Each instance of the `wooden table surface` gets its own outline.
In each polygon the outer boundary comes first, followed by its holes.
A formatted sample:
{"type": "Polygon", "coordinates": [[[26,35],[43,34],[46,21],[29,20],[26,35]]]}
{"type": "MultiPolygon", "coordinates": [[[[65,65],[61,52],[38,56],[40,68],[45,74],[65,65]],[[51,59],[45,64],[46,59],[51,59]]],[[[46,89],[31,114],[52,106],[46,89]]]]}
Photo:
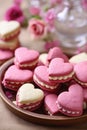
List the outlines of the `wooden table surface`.
{"type": "MultiPolygon", "coordinates": [[[[39,125],[28,122],[20,118],[15,115],[9,110],[3,102],[1,98],[0,99],[0,130],[17,130],[15,129],[22,130],[40,130],[38,129],[45,130],[55,130],[53,129],[58,130],[73,130],[77,129],[82,130],[87,130],[87,124],[85,121],[84,123],[71,126],[59,126],[55,127],[47,126],[39,125]]],[[[7,8],[12,4],[12,0],[0,0],[0,20],[3,20],[3,16],[7,8]]],[[[23,29],[20,36],[20,41],[21,39],[22,44],[26,46],[28,44],[28,40],[27,33],[25,36],[27,37],[23,37],[26,32],[27,31],[23,29]]]]}

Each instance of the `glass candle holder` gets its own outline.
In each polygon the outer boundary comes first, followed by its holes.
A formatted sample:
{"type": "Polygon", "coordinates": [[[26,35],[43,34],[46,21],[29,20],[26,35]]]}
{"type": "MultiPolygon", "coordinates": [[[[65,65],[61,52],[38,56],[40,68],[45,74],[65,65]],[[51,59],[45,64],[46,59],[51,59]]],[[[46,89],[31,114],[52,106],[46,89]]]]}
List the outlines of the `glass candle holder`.
{"type": "Polygon", "coordinates": [[[59,12],[57,12],[57,16],[55,22],[55,26],[58,38],[59,39],[61,43],[60,45],[64,52],[70,55],[72,55],[76,54],[80,52],[86,51],[87,53],[87,0],[63,0],[62,5],[62,10],[59,12]]]}

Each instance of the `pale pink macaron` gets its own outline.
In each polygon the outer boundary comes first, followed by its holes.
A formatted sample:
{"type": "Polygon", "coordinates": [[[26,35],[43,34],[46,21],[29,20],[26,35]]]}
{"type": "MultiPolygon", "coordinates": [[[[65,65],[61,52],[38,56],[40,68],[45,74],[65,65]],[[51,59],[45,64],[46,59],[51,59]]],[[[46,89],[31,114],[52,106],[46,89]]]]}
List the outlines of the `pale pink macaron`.
{"type": "Polygon", "coordinates": [[[47,53],[44,53],[40,54],[38,62],[38,66],[43,65],[48,66],[48,62],[47,58],[48,54],[47,53]]]}
{"type": "Polygon", "coordinates": [[[33,80],[33,72],[29,70],[24,70],[20,69],[15,65],[11,65],[6,71],[4,75],[3,80],[2,82],[5,87],[11,90],[17,91],[21,85],[25,83],[32,82],[33,80]]]}
{"type": "Polygon", "coordinates": [[[49,65],[49,70],[48,68],[49,74],[49,78],[51,81],[60,82],[60,83],[68,81],[72,79],[74,74],[73,65],[71,63],[63,62],[65,61],[61,58],[56,58],[52,59],[49,65]]]}
{"type": "Polygon", "coordinates": [[[82,86],[86,88],[87,86],[87,72],[86,74],[87,70],[87,61],[82,61],[84,62],[81,62],[75,65],[74,67],[75,77],[74,76],[75,81],[81,85],[82,86]]]}
{"type": "Polygon", "coordinates": [[[55,94],[47,94],[49,95],[45,96],[44,103],[45,109],[49,115],[54,115],[58,113],[58,111],[59,113],[58,108],[56,103],[57,99],[58,96],[55,94]]]}
{"type": "Polygon", "coordinates": [[[69,62],[75,65],[76,64],[80,63],[81,62],[87,61],[87,53],[86,52],[82,52],[78,54],[71,57],[70,56],[69,62]]]}
{"type": "Polygon", "coordinates": [[[39,108],[41,105],[43,101],[44,97],[44,93],[41,89],[37,88],[36,89],[34,85],[30,83],[25,83],[27,84],[23,84],[19,89],[17,92],[16,98],[16,102],[17,106],[25,110],[33,111],[39,108]]]}
{"type": "Polygon", "coordinates": [[[49,80],[48,69],[46,66],[39,66],[35,68],[34,73],[34,77],[33,75],[34,82],[43,90],[45,90],[51,92],[57,91],[55,90],[58,89],[59,85],[59,83],[55,83],[49,80]]]}
{"type": "Polygon", "coordinates": [[[13,57],[14,56],[13,52],[8,50],[4,50],[0,49],[0,65],[1,65],[6,61],[13,57]]]}
{"type": "Polygon", "coordinates": [[[59,94],[57,101],[57,103],[56,101],[59,111],[65,115],[73,117],[76,116],[81,116],[83,113],[83,103],[84,99],[83,94],[83,88],[78,84],[74,84],[70,86],[68,90],[68,91],[63,92],[59,94]]]}
{"type": "Polygon", "coordinates": [[[13,51],[19,47],[20,47],[20,42],[18,38],[13,38],[15,39],[12,39],[8,41],[6,41],[0,40],[0,48],[4,50],[9,50],[13,51]]]}
{"type": "Polygon", "coordinates": [[[0,24],[0,39],[2,39],[4,41],[8,41],[15,38],[19,35],[21,28],[20,23],[14,20],[10,20],[12,21],[1,21],[0,24]]]}
{"type": "Polygon", "coordinates": [[[57,58],[61,58],[65,61],[63,62],[68,62],[68,58],[63,52],[61,49],[62,48],[57,47],[53,47],[55,48],[52,48],[49,50],[47,58],[47,59],[49,63],[52,59],[57,58]]]}
{"type": "Polygon", "coordinates": [[[39,56],[39,52],[35,50],[31,50],[25,47],[20,47],[16,49],[15,52],[15,57],[14,61],[15,65],[22,69],[34,69],[36,66],[38,62],[39,56]]]}

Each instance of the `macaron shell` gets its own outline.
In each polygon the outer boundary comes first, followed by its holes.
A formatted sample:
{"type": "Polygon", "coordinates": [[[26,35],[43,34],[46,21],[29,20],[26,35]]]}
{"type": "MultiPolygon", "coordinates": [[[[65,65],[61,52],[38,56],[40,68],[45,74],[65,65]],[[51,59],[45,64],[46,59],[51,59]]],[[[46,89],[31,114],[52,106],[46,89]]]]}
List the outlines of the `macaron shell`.
{"type": "Polygon", "coordinates": [[[83,90],[81,86],[77,84],[73,84],[75,85],[71,85],[69,88],[69,91],[67,92],[63,92],[59,95],[57,100],[59,111],[66,115],[71,116],[77,116],[82,115],[83,109],[83,90]],[[75,112],[80,112],[78,114],[75,112]]]}
{"type": "Polygon", "coordinates": [[[39,66],[37,67],[36,67],[34,71],[34,75],[33,78],[35,83],[44,90],[50,91],[54,91],[55,89],[55,87],[55,85],[57,89],[59,85],[59,83],[56,83],[49,80],[48,69],[46,66],[39,66]],[[54,88],[54,89],[51,90],[50,88],[43,87],[45,86],[46,83],[46,86],[49,86],[54,88]],[[44,85],[38,84],[40,83],[38,81],[39,81],[44,85]],[[37,81],[36,81],[35,77],[39,80],[37,81]]]}
{"type": "Polygon", "coordinates": [[[63,54],[61,49],[59,47],[55,47],[51,49],[50,49],[48,53],[47,60],[50,61],[54,58],[59,57],[63,54]]]}
{"type": "Polygon", "coordinates": [[[83,61],[85,62],[81,62],[75,65],[74,68],[75,76],[78,80],[82,82],[87,83],[87,72],[86,74],[87,70],[87,61],[83,61]]]}
{"type": "Polygon", "coordinates": [[[39,57],[39,52],[34,50],[29,50],[28,48],[24,47],[19,47],[21,48],[17,48],[15,51],[15,57],[16,59],[20,64],[23,63],[31,62],[38,59],[39,57]]]}
{"type": "Polygon", "coordinates": [[[49,76],[53,76],[51,75],[56,76],[62,76],[70,74],[72,71],[73,73],[73,65],[69,63],[63,63],[65,62],[61,59],[59,58],[55,58],[50,62],[49,67],[49,76]],[[54,68],[55,68],[55,69],[54,70],[54,68]]]}
{"type": "Polygon", "coordinates": [[[9,40],[18,35],[20,31],[20,26],[19,22],[15,21],[1,21],[0,24],[0,39],[7,40],[9,40]]]}
{"type": "Polygon", "coordinates": [[[4,80],[9,81],[13,81],[15,82],[20,81],[18,82],[22,81],[24,82],[25,81],[32,81],[33,74],[32,71],[28,70],[23,70],[18,68],[14,65],[13,65],[9,67],[5,73],[4,78],[4,80]]]}
{"type": "Polygon", "coordinates": [[[19,89],[18,92],[19,98],[19,102],[24,104],[28,103],[31,104],[29,103],[34,103],[40,101],[44,98],[44,93],[41,89],[35,88],[34,89],[34,85],[29,83],[27,83],[23,84],[19,89]]]}
{"type": "Polygon", "coordinates": [[[48,69],[46,66],[39,66],[35,68],[34,74],[38,79],[46,84],[47,84],[52,86],[53,84],[53,86],[57,84],[53,82],[52,82],[49,80],[48,69]]]}
{"type": "Polygon", "coordinates": [[[17,92],[16,98],[17,106],[26,110],[33,111],[39,108],[40,107],[44,97],[44,92],[42,90],[35,88],[34,89],[34,85],[30,83],[25,83],[27,84],[22,85],[17,92]]]}
{"type": "Polygon", "coordinates": [[[81,53],[71,57],[69,60],[70,63],[76,63],[74,64],[79,63],[85,61],[87,61],[87,53],[85,52],[83,52],[81,53]]]}
{"type": "Polygon", "coordinates": [[[44,101],[45,109],[49,112],[47,113],[51,115],[52,113],[52,115],[58,113],[58,108],[56,103],[57,99],[58,96],[55,94],[49,94],[45,97],[44,101]]]}
{"type": "Polygon", "coordinates": [[[68,58],[65,54],[64,55],[62,51],[59,47],[55,47],[51,49],[50,49],[48,53],[47,60],[50,62],[52,59],[57,58],[61,58],[66,62],[68,62],[68,58]]]}
{"type": "Polygon", "coordinates": [[[8,41],[6,41],[0,40],[0,48],[4,50],[8,49],[6,50],[12,50],[13,51],[20,46],[20,43],[18,38],[13,38],[15,39],[12,39],[8,41]]]}
{"type": "Polygon", "coordinates": [[[12,51],[8,50],[6,50],[0,49],[0,59],[1,61],[9,59],[13,57],[13,55],[14,55],[12,51]]]}

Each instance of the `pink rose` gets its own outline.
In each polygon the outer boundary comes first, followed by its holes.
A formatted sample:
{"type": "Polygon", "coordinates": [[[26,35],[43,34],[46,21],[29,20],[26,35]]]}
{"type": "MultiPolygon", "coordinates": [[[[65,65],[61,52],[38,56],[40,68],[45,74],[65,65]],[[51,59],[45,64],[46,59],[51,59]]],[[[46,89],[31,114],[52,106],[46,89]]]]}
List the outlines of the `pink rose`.
{"type": "Polygon", "coordinates": [[[45,19],[47,23],[51,24],[52,26],[56,17],[56,14],[54,9],[52,8],[53,9],[49,9],[46,13],[45,19]]]}
{"type": "Polygon", "coordinates": [[[81,5],[82,3],[82,7],[86,10],[87,10],[87,0],[82,0],[81,5]]]}
{"type": "Polygon", "coordinates": [[[29,22],[29,24],[28,29],[30,34],[33,39],[42,38],[44,38],[47,34],[47,28],[45,23],[43,23],[45,22],[39,19],[31,19],[29,22]]]}
{"type": "Polygon", "coordinates": [[[46,13],[43,19],[45,19],[43,20],[47,22],[45,23],[47,23],[49,32],[53,32],[55,28],[55,23],[54,25],[56,17],[56,13],[54,9],[52,8],[53,9],[49,9],[46,13]]]}
{"type": "Polygon", "coordinates": [[[23,24],[23,23],[25,19],[25,17],[21,9],[18,5],[14,5],[12,6],[6,11],[5,16],[4,15],[5,20],[9,21],[13,20],[17,21],[21,24],[23,24]]]}
{"type": "Polygon", "coordinates": [[[32,16],[33,15],[39,15],[40,13],[40,8],[32,6],[29,8],[29,11],[32,16]]]}

